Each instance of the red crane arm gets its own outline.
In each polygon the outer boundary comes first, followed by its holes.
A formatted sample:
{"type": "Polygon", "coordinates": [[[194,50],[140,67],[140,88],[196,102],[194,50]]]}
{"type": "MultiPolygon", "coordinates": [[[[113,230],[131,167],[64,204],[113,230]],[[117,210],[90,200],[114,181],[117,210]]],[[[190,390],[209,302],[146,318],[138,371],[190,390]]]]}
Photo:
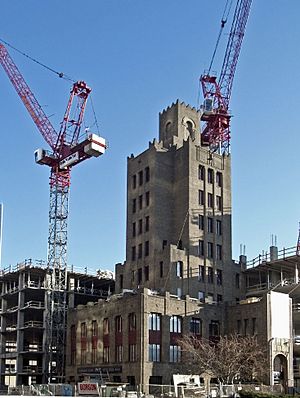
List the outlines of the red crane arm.
{"type": "Polygon", "coordinates": [[[16,91],[24,104],[37,127],[46,141],[50,147],[54,150],[57,141],[58,135],[56,131],[49,120],[29,87],[25,81],[22,75],[15,64],[4,45],[0,43],[0,62],[7,74],[16,91]]]}
{"type": "Polygon", "coordinates": [[[244,35],[248,18],[249,16],[252,0],[239,0],[237,3],[230,32],[222,67],[218,83],[220,90],[226,109],[228,110],[234,76],[236,69],[237,63],[241,48],[242,42],[244,35]]]}

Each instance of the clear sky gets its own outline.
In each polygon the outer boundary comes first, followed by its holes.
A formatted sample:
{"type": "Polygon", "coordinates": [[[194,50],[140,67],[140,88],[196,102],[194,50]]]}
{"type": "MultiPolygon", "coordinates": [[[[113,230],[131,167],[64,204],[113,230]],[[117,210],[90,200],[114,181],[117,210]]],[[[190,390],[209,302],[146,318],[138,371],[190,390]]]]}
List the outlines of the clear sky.
{"type": "MultiPolygon", "coordinates": [[[[93,101],[100,127],[100,133],[109,143],[109,149],[103,157],[86,161],[73,169],[70,202],[68,263],[81,267],[113,269],[115,263],[125,261],[126,187],[126,169],[127,155],[139,153],[148,147],[148,142],[158,135],[158,113],[177,99],[196,107],[199,88],[199,76],[209,64],[218,33],[225,0],[71,0],[26,0],[2,0],[0,37],[44,63],[77,79],[85,80],[93,89],[93,101]]],[[[245,244],[249,260],[269,247],[271,234],[277,235],[278,247],[290,247],[296,244],[300,217],[299,188],[298,182],[299,146],[300,59],[299,54],[300,30],[300,0],[254,0],[234,82],[231,105],[232,114],[233,255],[238,258],[240,243],[245,244]]],[[[33,154],[36,148],[45,146],[43,140],[4,72],[0,67],[1,152],[0,157],[0,202],[4,202],[4,219],[2,265],[14,265],[26,258],[46,259],[47,253],[49,191],[48,181],[49,169],[35,164],[33,154]]],[[[66,106],[70,84],[13,51],[9,50],[13,58],[53,124],[58,127],[66,106]]],[[[230,26],[229,21],[213,68],[219,71],[230,26]]]]}

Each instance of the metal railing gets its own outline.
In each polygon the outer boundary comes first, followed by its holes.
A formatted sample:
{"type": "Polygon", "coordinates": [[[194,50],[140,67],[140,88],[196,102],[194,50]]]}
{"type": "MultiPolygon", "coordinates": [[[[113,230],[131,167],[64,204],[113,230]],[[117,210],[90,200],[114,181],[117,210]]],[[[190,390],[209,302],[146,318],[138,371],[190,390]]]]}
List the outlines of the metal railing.
{"type": "MultiPolygon", "coordinates": [[[[274,259],[268,251],[267,253],[261,254],[254,258],[255,259],[249,260],[246,264],[247,268],[251,268],[257,266],[261,264],[266,263],[273,261],[274,261],[274,259]]],[[[278,255],[276,259],[277,260],[284,259],[291,256],[295,256],[296,254],[297,246],[292,246],[294,247],[284,248],[278,251],[278,255]]]]}

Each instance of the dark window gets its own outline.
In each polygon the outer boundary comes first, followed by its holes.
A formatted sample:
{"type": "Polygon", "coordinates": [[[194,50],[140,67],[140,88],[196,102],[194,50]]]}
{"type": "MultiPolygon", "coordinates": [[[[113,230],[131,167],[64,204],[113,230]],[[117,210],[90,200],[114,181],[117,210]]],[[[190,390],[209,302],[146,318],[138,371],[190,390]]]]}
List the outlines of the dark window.
{"type": "Polygon", "coordinates": [[[143,230],[143,222],[141,218],[138,223],[138,233],[141,234],[142,234],[143,230]]]}
{"type": "Polygon", "coordinates": [[[143,171],[140,171],[138,174],[139,182],[140,187],[143,183],[143,171]]]}
{"type": "Polygon", "coordinates": [[[208,169],[207,174],[208,172],[208,183],[212,184],[214,179],[214,174],[212,169],[208,169]]]}
{"type": "Polygon", "coordinates": [[[97,337],[98,335],[98,325],[96,320],[93,320],[92,323],[92,335],[93,337],[97,337]]]}
{"type": "Polygon", "coordinates": [[[139,259],[142,258],[142,244],[139,244],[138,247],[138,257],[139,259]]]}
{"type": "Polygon", "coordinates": [[[218,236],[222,235],[222,221],[220,220],[216,220],[216,231],[217,235],[220,235],[218,236]]]}
{"type": "Polygon", "coordinates": [[[146,241],[145,244],[145,256],[149,256],[149,241],[146,241]]]}
{"type": "Polygon", "coordinates": [[[222,187],[222,173],[218,172],[216,174],[216,182],[219,187],[222,187]]]}
{"type": "Polygon", "coordinates": [[[216,245],[216,256],[217,260],[222,260],[222,245],[216,245]]]}
{"type": "Polygon", "coordinates": [[[208,193],[208,200],[207,204],[209,208],[213,208],[214,206],[213,195],[212,193],[208,193]]]}
{"type": "Polygon", "coordinates": [[[249,319],[244,319],[244,334],[245,336],[249,334],[249,319]]]}
{"type": "Polygon", "coordinates": [[[162,246],[163,251],[164,249],[167,245],[167,240],[163,240],[162,245],[162,246]]]}
{"type": "Polygon", "coordinates": [[[120,316],[116,316],[115,319],[115,331],[118,332],[122,332],[122,317],[120,316]]]}
{"type": "Polygon", "coordinates": [[[204,230],[204,217],[203,215],[199,215],[198,220],[198,225],[200,230],[204,230]]]}
{"type": "Polygon", "coordinates": [[[81,325],[81,338],[86,338],[87,336],[87,327],[85,322],[82,322],[81,325]]]}
{"type": "Polygon", "coordinates": [[[197,318],[192,318],[190,321],[190,333],[194,334],[195,335],[202,335],[202,323],[201,319],[197,318]]]}
{"type": "Polygon", "coordinates": [[[214,281],[214,273],[213,268],[209,267],[208,267],[207,271],[208,269],[207,279],[208,283],[211,283],[211,285],[214,281]]]}
{"type": "Polygon", "coordinates": [[[130,313],[128,317],[128,327],[129,331],[137,330],[136,329],[136,314],[134,313],[130,313]]]}
{"type": "Polygon", "coordinates": [[[146,216],[145,219],[145,231],[148,232],[149,230],[149,216],[146,216]]]}
{"type": "Polygon", "coordinates": [[[149,206],[150,202],[150,193],[148,190],[145,194],[146,200],[146,206],[149,206]]]}
{"type": "Polygon", "coordinates": [[[123,361],[123,346],[121,345],[116,345],[115,348],[115,362],[119,363],[123,361]]]}
{"type": "Polygon", "coordinates": [[[136,222],[132,223],[132,236],[135,237],[136,235],[136,223],[134,223],[136,222]]]}
{"type": "Polygon", "coordinates": [[[103,321],[103,334],[105,335],[109,334],[109,320],[108,318],[104,318],[103,321]]]}
{"type": "Polygon", "coordinates": [[[160,261],[160,277],[163,277],[163,261],[160,261]]]}
{"type": "Polygon", "coordinates": [[[213,319],[209,325],[209,336],[212,337],[218,337],[220,334],[220,330],[219,321],[215,321],[213,319]]]}
{"type": "Polygon", "coordinates": [[[142,281],[142,268],[139,268],[138,271],[138,283],[139,285],[142,281]]]}
{"type": "Polygon", "coordinates": [[[132,178],[132,188],[135,189],[137,184],[136,185],[137,181],[136,175],[133,175],[132,178]]]}
{"type": "Polygon", "coordinates": [[[221,211],[222,209],[222,197],[218,195],[216,197],[216,205],[217,209],[221,211]]]}
{"type": "Polygon", "coordinates": [[[145,181],[148,182],[149,182],[150,178],[150,171],[149,167],[146,167],[145,170],[145,181]]]}
{"type": "Polygon", "coordinates": [[[217,278],[217,285],[221,286],[223,284],[223,280],[222,271],[223,270],[217,269],[217,276],[216,274],[217,278]]]}
{"type": "Polygon", "coordinates": [[[204,199],[204,192],[203,190],[199,190],[198,193],[198,199],[199,205],[204,205],[205,200],[204,199]]]}
{"type": "Polygon", "coordinates": [[[241,334],[241,320],[237,320],[237,334],[241,334]]]}
{"type": "Polygon", "coordinates": [[[203,165],[199,165],[198,170],[198,176],[199,180],[204,180],[205,176],[205,169],[203,165]]]}
{"type": "Polygon", "coordinates": [[[71,365],[75,365],[76,363],[76,327],[77,326],[73,325],[71,327],[71,361],[71,365]]]}
{"type": "Polygon", "coordinates": [[[131,260],[134,261],[135,261],[136,257],[136,247],[134,246],[132,247],[131,256],[131,260]]]}
{"type": "Polygon", "coordinates": [[[120,280],[119,278],[120,284],[120,289],[123,289],[123,274],[120,274],[120,280]]]}
{"type": "Polygon", "coordinates": [[[205,266],[203,265],[199,265],[199,272],[198,279],[200,282],[204,282],[205,280],[205,266]]]}
{"type": "Polygon", "coordinates": [[[211,258],[215,258],[214,257],[213,243],[212,242],[208,242],[207,245],[207,257],[213,259],[211,258]]]}
{"type": "Polygon", "coordinates": [[[132,202],[132,212],[135,213],[136,211],[136,199],[133,199],[132,202]]]}
{"type": "Polygon", "coordinates": [[[213,222],[213,218],[209,217],[207,219],[207,229],[208,233],[213,233],[214,231],[214,227],[213,229],[214,224],[213,222]]]}
{"type": "MultiPolygon", "coordinates": [[[[128,350],[129,356],[128,354],[129,360],[129,362],[135,362],[137,359],[137,348],[136,344],[129,344],[128,348],[129,352],[128,350]]],[[[129,376],[127,377],[131,377],[132,376],[129,376]]],[[[132,375],[133,379],[134,377],[134,376],[133,377],[132,375]]]]}
{"type": "Polygon", "coordinates": [[[217,295],[217,303],[222,303],[223,299],[222,295],[218,294],[217,295]]]}
{"type": "Polygon", "coordinates": [[[235,286],[238,290],[240,287],[240,274],[238,273],[236,273],[235,278],[235,286]]]}
{"type": "Polygon", "coordinates": [[[176,276],[182,278],[183,276],[183,262],[181,261],[177,261],[176,266],[176,276]]]}
{"type": "Polygon", "coordinates": [[[139,209],[141,210],[143,206],[143,195],[140,195],[139,198],[139,209]]]}
{"type": "Polygon", "coordinates": [[[103,363],[109,363],[110,361],[110,350],[108,346],[104,347],[103,348],[103,363]]]}
{"type": "Polygon", "coordinates": [[[198,255],[200,256],[204,256],[204,242],[203,240],[199,240],[198,243],[198,255]]]}
{"type": "Polygon", "coordinates": [[[200,302],[204,303],[205,301],[205,293],[203,291],[199,291],[198,294],[198,298],[200,302]]]}
{"type": "Polygon", "coordinates": [[[144,271],[145,281],[148,281],[149,279],[149,266],[145,266],[144,271]]]}
{"type": "Polygon", "coordinates": [[[257,329],[256,318],[252,318],[252,335],[256,335],[257,333],[257,329]]]}

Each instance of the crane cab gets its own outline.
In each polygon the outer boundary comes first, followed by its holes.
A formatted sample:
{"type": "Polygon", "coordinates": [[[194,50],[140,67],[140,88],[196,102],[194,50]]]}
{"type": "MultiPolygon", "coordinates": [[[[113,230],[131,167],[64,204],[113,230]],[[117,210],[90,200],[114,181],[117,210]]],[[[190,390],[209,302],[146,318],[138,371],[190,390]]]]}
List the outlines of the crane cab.
{"type": "Polygon", "coordinates": [[[35,162],[41,165],[46,165],[50,166],[54,163],[53,162],[55,159],[54,155],[50,152],[44,149],[40,148],[39,148],[34,152],[35,162]]]}

